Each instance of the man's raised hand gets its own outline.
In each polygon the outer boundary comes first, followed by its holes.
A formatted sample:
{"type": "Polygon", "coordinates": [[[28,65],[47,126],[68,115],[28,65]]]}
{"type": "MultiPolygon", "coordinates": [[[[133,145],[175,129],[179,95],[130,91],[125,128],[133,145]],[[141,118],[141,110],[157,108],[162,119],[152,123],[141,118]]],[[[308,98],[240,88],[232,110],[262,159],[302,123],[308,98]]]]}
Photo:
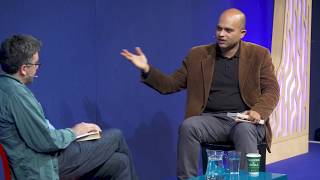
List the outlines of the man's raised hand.
{"type": "Polygon", "coordinates": [[[148,61],[146,57],[142,51],[141,48],[137,47],[134,49],[136,50],[136,54],[134,54],[130,52],[126,49],[123,49],[121,53],[120,54],[130,61],[133,64],[139,69],[143,70],[146,73],[148,73],[150,68],[148,61]]]}

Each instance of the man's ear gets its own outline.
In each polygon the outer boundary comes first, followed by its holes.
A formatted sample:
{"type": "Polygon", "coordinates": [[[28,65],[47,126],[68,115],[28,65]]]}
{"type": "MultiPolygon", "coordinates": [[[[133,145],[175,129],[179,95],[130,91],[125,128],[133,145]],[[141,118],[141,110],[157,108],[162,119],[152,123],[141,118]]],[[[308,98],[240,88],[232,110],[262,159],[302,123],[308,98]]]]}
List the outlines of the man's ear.
{"type": "Polygon", "coordinates": [[[21,65],[18,71],[20,75],[25,76],[26,76],[27,72],[27,70],[28,66],[24,64],[22,65],[21,65]]]}
{"type": "Polygon", "coordinates": [[[242,30],[241,31],[241,39],[245,36],[247,31],[244,29],[242,30]]]}

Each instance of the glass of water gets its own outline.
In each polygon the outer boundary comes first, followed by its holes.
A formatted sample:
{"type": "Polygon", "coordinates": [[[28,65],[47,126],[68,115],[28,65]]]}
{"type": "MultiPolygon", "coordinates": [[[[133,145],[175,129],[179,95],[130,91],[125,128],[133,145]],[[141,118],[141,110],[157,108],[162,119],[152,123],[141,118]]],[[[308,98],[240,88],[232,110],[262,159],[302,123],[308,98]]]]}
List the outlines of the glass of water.
{"type": "Polygon", "coordinates": [[[230,174],[239,174],[240,161],[241,153],[242,152],[232,151],[228,151],[227,159],[228,161],[228,169],[230,174]]]}
{"type": "Polygon", "coordinates": [[[219,179],[224,176],[225,171],[224,173],[223,156],[224,152],[220,150],[207,150],[208,160],[206,175],[206,179],[209,180],[214,180],[219,179]]]}

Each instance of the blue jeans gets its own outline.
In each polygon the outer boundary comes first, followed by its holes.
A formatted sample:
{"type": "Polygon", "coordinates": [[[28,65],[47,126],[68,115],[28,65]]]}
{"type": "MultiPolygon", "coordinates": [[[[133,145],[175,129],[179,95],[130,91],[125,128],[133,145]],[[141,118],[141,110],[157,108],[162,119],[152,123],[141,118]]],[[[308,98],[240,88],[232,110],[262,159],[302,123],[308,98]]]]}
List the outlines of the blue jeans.
{"type": "Polygon", "coordinates": [[[77,141],[72,142],[67,148],[61,151],[58,156],[59,173],[60,179],[99,179],[122,180],[134,180],[138,179],[135,172],[134,167],[130,153],[126,142],[120,130],[116,129],[112,129],[110,130],[106,130],[102,132],[102,138],[97,140],[77,142],[77,141]]]}

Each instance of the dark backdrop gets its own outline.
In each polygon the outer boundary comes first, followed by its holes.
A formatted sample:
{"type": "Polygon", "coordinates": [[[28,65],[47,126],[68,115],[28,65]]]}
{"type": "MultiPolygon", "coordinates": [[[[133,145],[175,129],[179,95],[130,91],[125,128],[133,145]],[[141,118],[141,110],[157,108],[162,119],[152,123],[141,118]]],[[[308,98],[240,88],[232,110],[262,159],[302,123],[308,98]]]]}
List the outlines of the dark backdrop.
{"type": "Polygon", "coordinates": [[[141,0],[57,0],[53,1],[33,0],[0,0],[0,36],[1,42],[5,37],[15,34],[30,34],[42,40],[44,45],[40,55],[42,66],[35,81],[30,87],[43,106],[48,119],[58,128],[69,127],[78,122],[83,121],[95,122],[104,128],[118,128],[122,130],[131,148],[138,173],[142,180],[163,180],[174,176],[176,167],[176,147],[178,126],[184,118],[185,98],[184,92],[168,96],[163,96],[145,86],[139,82],[139,71],[119,55],[122,48],[127,48],[131,50],[136,46],[142,47],[151,64],[168,73],[178,68],[189,49],[193,46],[212,42],[219,14],[226,8],[235,7],[239,8],[247,14],[247,35],[245,39],[265,46],[270,48],[272,31],[273,7],[273,1],[232,0],[222,1],[204,0],[200,1],[192,0],[163,0],[159,1],[141,0]]]}
{"type": "MultiPolygon", "coordinates": [[[[311,56],[310,77],[310,116],[309,120],[310,124],[309,129],[309,135],[310,135],[309,139],[313,140],[315,135],[315,133],[314,133],[316,129],[320,128],[320,85],[320,78],[319,80],[320,74],[319,68],[320,66],[320,33],[319,35],[320,29],[320,24],[319,19],[320,15],[320,11],[316,8],[320,6],[320,1],[316,0],[312,2],[312,25],[311,46],[311,56]]],[[[320,138],[319,136],[318,139],[320,138]]]]}

